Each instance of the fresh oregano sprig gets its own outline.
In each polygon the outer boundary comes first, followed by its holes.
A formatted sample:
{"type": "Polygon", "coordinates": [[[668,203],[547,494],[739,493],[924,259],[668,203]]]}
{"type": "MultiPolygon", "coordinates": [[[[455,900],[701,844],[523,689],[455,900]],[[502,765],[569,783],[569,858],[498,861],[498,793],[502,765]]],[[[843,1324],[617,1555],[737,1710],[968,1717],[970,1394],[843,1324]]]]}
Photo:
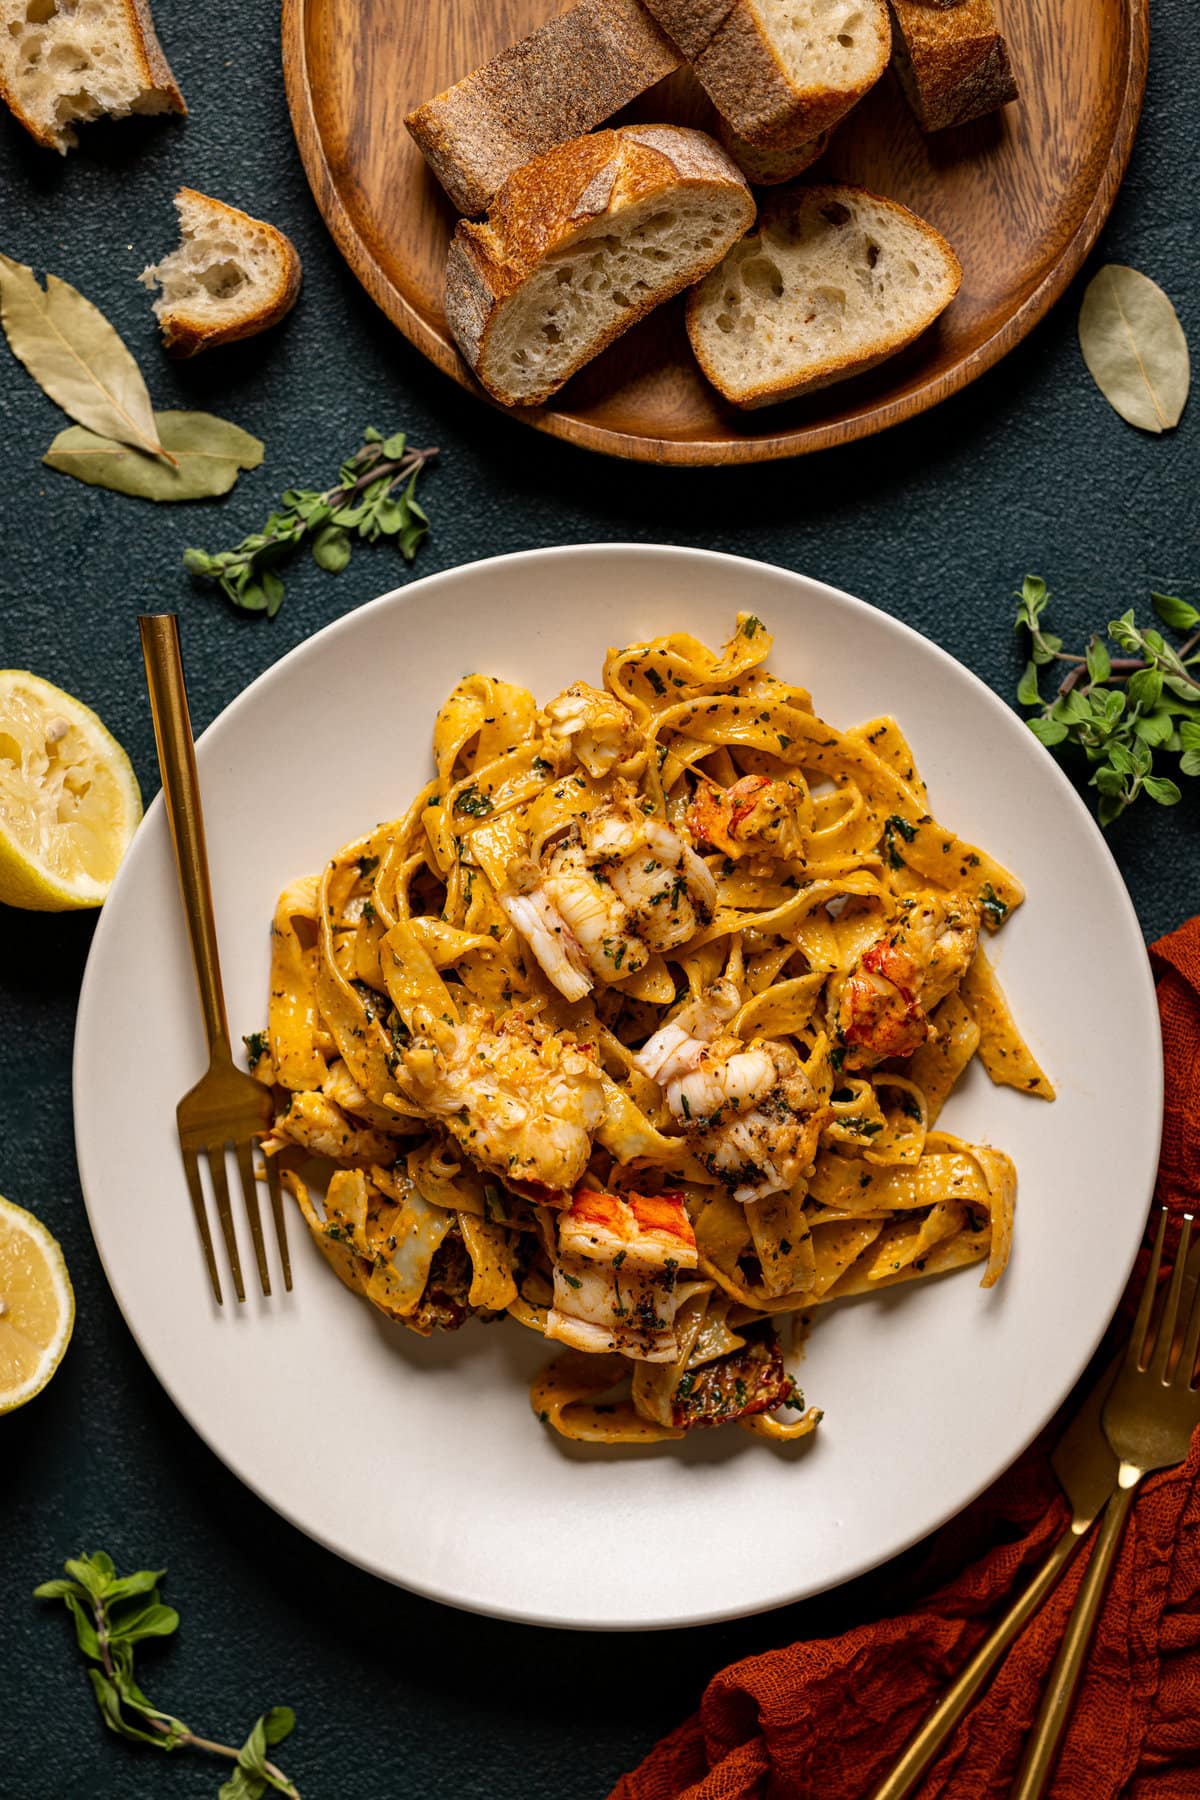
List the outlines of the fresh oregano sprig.
{"type": "Polygon", "coordinates": [[[159,1600],[158,1585],[165,1572],[144,1570],[118,1578],[111,1558],[102,1551],[65,1561],[65,1578],[45,1582],[34,1590],[35,1598],[62,1599],[72,1617],[79,1648],[94,1666],[87,1671],[106,1726],[119,1736],[164,1750],[188,1749],[214,1754],[236,1764],[219,1789],[219,1800],[260,1800],[269,1790],[300,1800],[298,1789],[266,1754],[290,1734],[296,1721],[290,1708],[276,1706],[259,1718],[240,1749],[196,1735],[180,1720],[152,1705],[134,1679],[134,1647],[141,1639],[173,1635],[179,1624],[179,1613],[159,1600]]]}
{"type": "Polygon", "coordinates": [[[1082,750],[1093,772],[1089,784],[1098,790],[1098,818],[1107,827],[1143,794],[1163,806],[1175,805],[1182,797],[1178,782],[1156,771],[1155,754],[1178,756],[1177,772],[1188,778],[1200,775],[1200,680],[1194,672],[1200,664],[1200,609],[1177,597],[1152,593],[1152,603],[1160,621],[1174,632],[1190,634],[1176,649],[1157,629],[1139,627],[1132,609],[1107,625],[1107,639],[1093,635],[1082,653],[1065,653],[1062,639],[1045,630],[1042,623],[1050,593],[1041,577],[1027,576],[1018,594],[1016,628],[1029,632],[1031,656],[1017,689],[1019,703],[1038,710],[1027,722],[1041,742],[1051,748],[1068,742],[1082,750]],[[1053,663],[1066,669],[1050,699],[1042,697],[1040,671],[1053,663]]]}
{"type": "Polygon", "coordinates": [[[350,562],[353,536],[370,543],[382,537],[391,538],[409,563],[429,528],[429,519],[414,495],[423,468],[439,454],[437,448],[409,449],[404,432],[386,436],[368,426],[359,449],[342,463],[337,484],[325,491],[291,488],[282,495],[281,509],[271,514],[260,532],[249,535],[231,550],[211,554],[195,547],[185,550],[184,565],[192,574],[214,580],[229,600],[242,610],[275,616],[284,598],[284,585],[277,565],[308,538],[317,566],[336,574],[350,562]]]}

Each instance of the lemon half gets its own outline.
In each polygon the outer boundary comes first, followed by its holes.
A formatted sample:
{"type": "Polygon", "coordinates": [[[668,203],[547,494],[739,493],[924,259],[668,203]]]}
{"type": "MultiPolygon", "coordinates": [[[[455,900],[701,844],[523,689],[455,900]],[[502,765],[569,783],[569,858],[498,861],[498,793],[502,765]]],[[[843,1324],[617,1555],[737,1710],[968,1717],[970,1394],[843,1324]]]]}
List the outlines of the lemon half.
{"type": "Polygon", "coordinates": [[[142,814],[140,791],[128,756],[90,709],[37,675],[5,669],[0,672],[0,902],[25,909],[54,912],[101,905],[142,814]]]}
{"type": "Polygon", "coordinates": [[[74,1319],[74,1296],[61,1248],[42,1223],[23,1209],[0,1197],[0,1414],[16,1409],[37,1394],[53,1376],[70,1340],[74,1319]]]}

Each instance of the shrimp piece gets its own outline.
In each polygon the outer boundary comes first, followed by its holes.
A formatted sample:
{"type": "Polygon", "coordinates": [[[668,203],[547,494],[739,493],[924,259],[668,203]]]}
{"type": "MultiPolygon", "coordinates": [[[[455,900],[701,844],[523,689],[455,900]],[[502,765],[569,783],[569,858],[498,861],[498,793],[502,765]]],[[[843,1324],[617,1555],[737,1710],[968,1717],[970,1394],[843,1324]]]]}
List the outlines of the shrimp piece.
{"type": "Polygon", "coordinates": [[[679,1300],[676,1285],[679,1270],[693,1271],[699,1266],[695,1238],[681,1195],[673,1193],[652,1197],[602,1193],[579,1187],[568,1210],[559,1220],[552,1309],[547,1318],[546,1335],[584,1351],[597,1353],[618,1351],[639,1362],[671,1362],[678,1354],[674,1320],[679,1300]]]}
{"type": "Polygon", "coordinates": [[[514,1008],[499,1018],[482,1007],[469,1007],[466,1021],[443,1031],[437,1041],[420,1037],[400,1053],[396,1081],[402,1095],[444,1126],[473,1162],[501,1177],[512,1189],[547,1204],[564,1206],[586,1168],[592,1149],[592,1135],[605,1115],[603,1083],[592,1052],[567,1035],[540,1027],[514,1008]]]}
{"type": "Polygon", "coordinates": [[[716,885],[706,866],[680,833],[641,812],[627,783],[620,783],[611,801],[577,821],[537,865],[528,858],[513,859],[508,868],[508,885],[497,898],[507,917],[525,939],[547,977],[569,1001],[579,1000],[600,980],[612,984],[644,969],[653,954],[680,947],[711,919],[716,903],[716,885]]]}
{"type": "Polygon", "coordinates": [[[394,1112],[370,1100],[355,1083],[344,1061],[337,1058],[327,1066],[321,1085],[320,1091],[343,1111],[353,1116],[355,1124],[366,1124],[388,1132],[399,1132],[405,1130],[405,1123],[394,1112]]]}
{"type": "Polygon", "coordinates": [[[631,758],[638,751],[639,739],[636,724],[630,710],[611,695],[579,680],[546,706],[549,738],[568,746],[581,766],[596,780],[612,773],[617,764],[631,758]]]}
{"type": "MultiPolygon", "coordinates": [[[[564,998],[573,1003],[583,998],[591,991],[593,984],[588,961],[579,937],[574,934],[563,913],[557,911],[542,883],[542,871],[528,859],[514,859],[507,868],[509,887],[498,896],[500,905],[511,923],[529,945],[539,965],[564,998]]],[[[600,921],[602,931],[606,922],[605,914],[600,921]]],[[[630,965],[630,973],[642,964],[630,965]]],[[[582,921],[582,927],[586,935],[586,921],[582,921]]]]}
{"type": "Polygon", "coordinates": [[[705,994],[689,1002],[649,1040],[635,1060],[640,1072],[661,1085],[668,1110],[687,1136],[696,1158],[743,1204],[792,1187],[810,1168],[824,1118],[825,1093],[815,1084],[795,1050],[783,1042],[759,1040],[747,1044],[721,1030],[738,1008],[737,989],[728,981],[719,981],[705,994]]]}
{"type": "MultiPolygon", "coordinates": [[[[269,1154],[292,1143],[343,1164],[350,1162],[392,1165],[398,1152],[393,1139],[379,1131],[356,1125],[335,1101],[322,1092],[292,1093],[288,1109],[278,1116],[271,1137],[264,1141],[264,1148],[269,1154]]],[[[397,1129],[403,1129],[398,1120],[397,1129]]]]}
{"type": "Polygon", "coordinates": [[[927,1015],[959,984],[976,950],[980,914],[972,901],[964,897],[921,892],[904,897],[894,924],[862,953],[836,998],[835,1029],[847,1048],[845,1066],[850,1069],[870,1067],[884,1059],[909,1057],[935,1034],[927,1015]]]}
{"type": "Polygon", "coordinates": [[[735,861],[749,854],[788,861],[804,861],[800,806],[803,792],[792,783],[754,774],[745,776],[726,789],[715,788],[704,782],[698,788],[685,820],[693,837],[735,861]]]}

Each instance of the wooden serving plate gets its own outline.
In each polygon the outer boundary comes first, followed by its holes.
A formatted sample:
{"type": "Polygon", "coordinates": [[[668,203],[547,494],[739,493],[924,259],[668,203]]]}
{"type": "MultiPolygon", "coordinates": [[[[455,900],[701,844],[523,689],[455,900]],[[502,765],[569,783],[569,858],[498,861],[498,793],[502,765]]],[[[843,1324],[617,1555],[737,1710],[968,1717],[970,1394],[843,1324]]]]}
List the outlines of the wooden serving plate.
{"type": "MultiPolygon", "coordinates": [[[[680,464],[748,462],[800,454],[866,436],[932,406],[997,362],[1045,314],[1084,262],[1111,207],[1127,163],[1141,107],[1148,54],[1148,0],[999,0],[1022,95],[1020,102],[969,126],[926,138],[916,126],[891,71],[842,126],[813,177],[856,182],[903,202],[936,225],[956,248],[965,270],[962,291],[943,319],[909,350],[868,375],[783,406],[743,414],[723,403],[692,360],[679,299],[640,322],[542,408],[514,410],[531,426],[596,450],[640,460],[680,464]]],[[[443,270],[455,213],[403,126],[405,113],[562,9],[544,0],[283,0],[283,67],[291,117],[310,185],[335,241],[367,290],[402,332],[450,377],[484,397],[456,352],[441,306],[443,270]]],[[[682,71],[646,94],[625,116],[711,126],[711,108],[689,73],[682,71]]]]}

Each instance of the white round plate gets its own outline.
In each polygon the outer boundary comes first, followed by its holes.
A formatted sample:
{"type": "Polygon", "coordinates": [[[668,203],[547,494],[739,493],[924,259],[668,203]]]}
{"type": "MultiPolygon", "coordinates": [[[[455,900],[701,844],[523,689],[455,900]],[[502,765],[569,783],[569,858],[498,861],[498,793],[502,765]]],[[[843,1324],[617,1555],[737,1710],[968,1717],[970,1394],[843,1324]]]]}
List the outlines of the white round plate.
{"type": "Polygon", "coordinates": [[[266,1014],[269,926],[278,889],[381,820],[400,814],[430,766],[430,733],[437,705],[463,672],[477,668],[527,684],[544,700],[580,676],[597,681],[605,648],[678,628],[720,644],[741,608],[755,611],[776,634],[773,668],[811,688],[818,711],[842,726],[891,711],[909,734],[937,816],[1018,873],[1029,897],[996,944],[996,961],[1017,1016],[1060,1091],[1053,1107],[992,1086],[976,1067],[945,1114],[948,1128],[1007,1148],[1020,1171],[1015,1251],[1004,1281],[985,1294],[970,1270],[820,1313],[798,1373],[826,1420],[809,1446],[782,1451],[735,1429],[642,1449],[568,1445],[532,1417],[526,1379],[548,1352],[533,1335],[508,1322],[422,1342],[341,1287],[291,1211],[294,1294],[217,1309],[211,1301],[180,1165],[173,1108],[205,1066],[200,1022],[161,800],[149,810],[100,919],[80,1001],[75,1062],[76,1141],[90,1221],[115,1297],[146,1358],[182,1412],[228,1466],[281,1514],[342,1557],[429,1597],[516,1620],[593,1629],[674,1626],[728,1618],[804,1597],[854,1576],[905,1548],[968,1503],[1038,1432],[1081,1372],[1116,1305],[1140,1235],[1155,1170],[1161,1108],[1161,1047],[1151,978],[1134,910],[1101,837],[1070,785],[1015,715],[973,676],[922,637],[860,601],[775,567],[687,549],[608,545],[527,553],[463,566],[385,597],[318,633],[261,677],[202,736],[199,757],[230,1021],[235,1036],[261,1028],[266,1014]]]}

